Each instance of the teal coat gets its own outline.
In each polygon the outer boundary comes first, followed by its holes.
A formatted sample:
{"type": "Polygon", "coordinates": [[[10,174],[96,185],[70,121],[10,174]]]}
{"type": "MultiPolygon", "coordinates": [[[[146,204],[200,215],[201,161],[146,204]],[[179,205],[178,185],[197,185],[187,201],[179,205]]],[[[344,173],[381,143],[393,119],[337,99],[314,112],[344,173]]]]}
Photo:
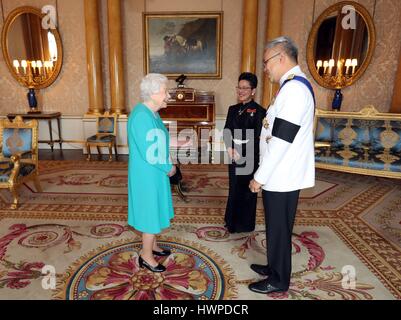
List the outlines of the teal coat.
{"type": "Polygon", "coordinates": [[[170,183],[167,173],[172,169],[172,165],[169,155],[169,134],[158,113],[154,113],[148,107],[143,104],[137,104],[134,108],[129,117],[127,127],[129,151],[128,182],[128,224],[139,231],[152,234],[159,234],[161,230],[170,226],[170,221],[174,216],[170,183]]]}

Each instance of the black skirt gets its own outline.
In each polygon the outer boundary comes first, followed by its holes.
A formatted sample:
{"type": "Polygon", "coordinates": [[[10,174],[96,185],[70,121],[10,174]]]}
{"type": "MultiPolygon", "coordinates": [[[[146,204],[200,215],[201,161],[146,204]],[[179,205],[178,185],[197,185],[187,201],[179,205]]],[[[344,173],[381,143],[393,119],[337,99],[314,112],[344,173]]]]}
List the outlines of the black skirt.
{"type": "Polygon", "coordinates": [[[257,201],[257,193],[250,192],[249,185],[250,181],[253,179],[253,175],[257,168],[257,162],[254,161],[254,169],[251,174],[245,175],[240,175],[238,169],[244,166],[235,164],[237,163],[230,164],[228,169],[229,175],[229,191],[225,215],[225,226],[230,233],[241,232],[250,232],[255,229],[255,225],[257,201]]]}

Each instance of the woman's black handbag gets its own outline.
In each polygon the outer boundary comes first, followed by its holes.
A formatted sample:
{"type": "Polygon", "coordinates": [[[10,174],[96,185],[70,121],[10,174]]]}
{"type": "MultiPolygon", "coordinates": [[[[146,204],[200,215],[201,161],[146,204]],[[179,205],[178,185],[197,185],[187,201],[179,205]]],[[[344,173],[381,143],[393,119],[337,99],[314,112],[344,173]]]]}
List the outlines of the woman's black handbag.
{"type": "Polygon", "coordinates": [[[180,170],[178,166],[176,166],[176,173],[172,176],[170,178],[170,184],[176,185],[180,184],[179,183],[182,179],[182,175],[180,170]]]}

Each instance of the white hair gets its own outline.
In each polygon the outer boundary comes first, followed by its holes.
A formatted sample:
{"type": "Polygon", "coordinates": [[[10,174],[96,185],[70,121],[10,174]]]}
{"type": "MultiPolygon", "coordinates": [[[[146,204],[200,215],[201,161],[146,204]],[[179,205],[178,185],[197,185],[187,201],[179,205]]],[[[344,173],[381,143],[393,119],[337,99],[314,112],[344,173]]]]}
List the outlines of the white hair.
{"type": "Polygon", "coordinates": [[[159,93],[161,88],[163,85],[167,85],[168,80],[167,77],[161,74],[155,73],[148,73],[142,80],[140,86],[140,94],[143,101],[147,101],[150,100],[152,95],[155,94],[159,93]]]}
{"type": "Polygon", "coordinates": [[[281,36],[270,41],[266,44],[265,49],[271,49],[276,47],[280,45],[282,49],[294,62],[298,63],[298,49],[294,42],[291,38],[285,36],[281,36]]]}

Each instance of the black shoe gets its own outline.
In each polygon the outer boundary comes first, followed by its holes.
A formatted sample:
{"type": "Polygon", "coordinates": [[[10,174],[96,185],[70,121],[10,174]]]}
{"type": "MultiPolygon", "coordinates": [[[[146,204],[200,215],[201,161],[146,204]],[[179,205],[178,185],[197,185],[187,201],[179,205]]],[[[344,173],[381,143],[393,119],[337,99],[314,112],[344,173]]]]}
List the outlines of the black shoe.
{"type": "Polygon", "coordinates": [[[164,272],[166,269],[167,268],[159,263],[157,266],[154,267],[149,264],[140,256],[139,257],[139,265],[142,269],[144,267],[153,272],[164,272]]]}
{"type": "Polygon", "coordinates": [[[230,233],[234,233],[235,231],[230,227],[226,224],[225,223],[224,228],[230,233]]]}
{"type": "Polygon", "coordinates": [[[267,279],[260,281],[249,284],[248,288],[252,291],[257,293],[266,294],[277,292],[284,292],[287,290],[283,290],[279,288],[275,287],[270,284],[269,284],[267,279]]]}
{"type": "Polygon", "coordinates": [[[152,250],[152,253],[157,256],[163,257],[168,256],[171,254],[171,250],[165,249],[161,251],[158,251],[152,250]]]}
{"type": "Polygon", "coordinates": [[[231,234],[238,233],[247,233],[252,232],[256,229],[255,228],[251,229],[238,229],[237,227],[237,229],[230,227],[227,224],[223,227],[225,227],[227,231],[231,234]]]}
{"type": "Polygon", "coordinates": [[[263,276],[270,276],[272,272],[269,266],[268,265],[252,264],[251,263],[250,267],[253,271],[263,276]]]}

